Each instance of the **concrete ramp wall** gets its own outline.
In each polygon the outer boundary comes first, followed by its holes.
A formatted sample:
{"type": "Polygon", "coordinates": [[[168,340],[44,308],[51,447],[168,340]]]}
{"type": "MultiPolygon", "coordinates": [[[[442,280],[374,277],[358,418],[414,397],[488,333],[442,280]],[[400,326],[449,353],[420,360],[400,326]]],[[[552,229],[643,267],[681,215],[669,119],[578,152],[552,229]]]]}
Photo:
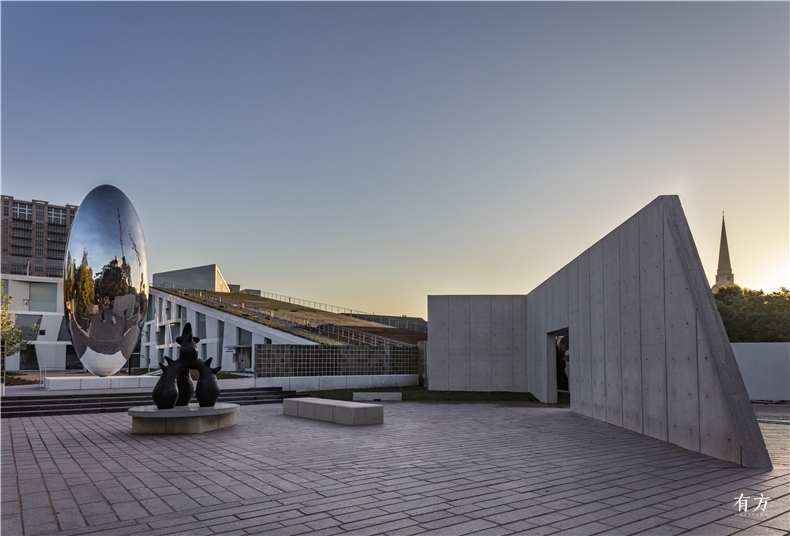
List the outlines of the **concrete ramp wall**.
{"type": "Polygon", "coordinates": [[[570,344],[570,377],[571,409],[576,412],[698,452],[751,467],[771,467],[771,463],[734,356],[706,278],[678,196],[659,197],[527,295],[527,389],[544,402],[556,402],[555,356],[549,333],[568,328],[570,344]]]}
{"type": "Polygon", "coordinates": [[[429,390],[527,392],[526,352],[527,340],[526,295],[497,295],[491,296],[456,295],[452,296],[428,296],[428,318],[427,381],[429,390]]]}

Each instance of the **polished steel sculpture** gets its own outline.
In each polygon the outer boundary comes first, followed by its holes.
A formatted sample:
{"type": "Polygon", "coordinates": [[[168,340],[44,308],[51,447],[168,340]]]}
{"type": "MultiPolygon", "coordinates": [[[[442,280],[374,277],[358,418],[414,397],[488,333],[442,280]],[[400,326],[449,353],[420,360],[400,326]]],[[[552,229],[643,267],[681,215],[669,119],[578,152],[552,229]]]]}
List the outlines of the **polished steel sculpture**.
{"type": "Polygon", "coordinates": [[[64,272],[64,300],[67,323],[74,349],[86,369],[94,375],[109,376],[120,370],[129,358],[140,338],[148,307],[148,275],[145,239],[139,218],[131,202],[117,187],[102,185],[90,191],[81,204],[71,227],[64,272]]]}

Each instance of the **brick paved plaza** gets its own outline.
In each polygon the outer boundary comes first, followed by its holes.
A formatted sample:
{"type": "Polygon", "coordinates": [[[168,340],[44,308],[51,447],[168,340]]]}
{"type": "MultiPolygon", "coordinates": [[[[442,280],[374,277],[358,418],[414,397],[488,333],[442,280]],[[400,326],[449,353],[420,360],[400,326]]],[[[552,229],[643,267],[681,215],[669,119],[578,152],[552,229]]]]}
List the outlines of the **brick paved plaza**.
{"type": "Polygon", "coordinates": [[[775,466],[772,471],[746,469],[556,408],[526,403],[404,403],[385,405],[385,425],[353,427],[283,416],[281,404],[241,407],[235,427],[195,436],[147,436],[130,434],[131,418],[124,413],[2,419],[2,536],[50,534],[383,534],[666,534],[785,534],[790,527],[790,425],[760,423],[775,466]],[[747,514],[739,517],[735,499],[742,495],[749,498],[747,514]],[[764,511],[754,511],[761,494],[769,499],[764,511]]]}

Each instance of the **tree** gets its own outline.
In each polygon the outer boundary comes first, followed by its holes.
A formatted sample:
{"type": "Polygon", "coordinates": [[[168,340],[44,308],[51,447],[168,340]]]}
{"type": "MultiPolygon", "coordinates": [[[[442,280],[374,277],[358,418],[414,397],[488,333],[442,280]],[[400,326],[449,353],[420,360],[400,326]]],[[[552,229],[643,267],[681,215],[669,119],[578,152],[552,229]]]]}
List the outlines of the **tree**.
{"type": "Polygon", "coordinates": [[[85,250],[81,264],[75,274],[76,297],[77,303],[76,307],[77,313],[86,316],[90,316],[95,296],[93,273],[88,261],[88,254],[85,250]]]}
{"type": "Polygon", "coordinates": [[[4,347],[4,355],[12,355],[24,349],[28,346],[28,342],[24,337],[21,329],[16,326],[16,315],[9,312],[10,307],[13,302],[13,298],[6,296],[5,289],[0,286],[0,306],[1,328],[0,335],[2,339],[4,347]]]}
{"type": "Polygon", "coordinates": [[[778,292],[766,294],[761,290],[757,291],[735,285],[720,288],[714,295],[723,322],[729,338],[731,342],[790,342],[790,290],[784,287],[778,292]]]}

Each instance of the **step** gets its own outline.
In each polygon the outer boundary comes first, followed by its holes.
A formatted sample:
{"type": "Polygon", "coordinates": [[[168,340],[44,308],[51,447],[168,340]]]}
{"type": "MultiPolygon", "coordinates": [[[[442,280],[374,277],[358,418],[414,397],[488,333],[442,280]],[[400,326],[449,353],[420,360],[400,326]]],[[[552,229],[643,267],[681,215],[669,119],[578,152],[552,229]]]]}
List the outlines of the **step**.
{"type": "MultiPolygon", "coordinates": [[[[60,392],[64,394],[28,395],[8,395],[0,398],[0,403],[4,404],[8,401],[36,399],[34,400],[55,400],[60,401],[70,398],[102,398],[104,399],[126,397],[143,396],[150,396],[150,391],[130,392],[115,393],[113,392],[91,393],[82,393],[76,392],[67,394],[60,392]]],[[[256,393],[261,392],[273,392],[277,393],[283,390],[279,387],[261,387],[257,388],[227,389],[221,391],[221,393],[239,393],[252,392],[256,393]]]]}
{"type": "MultiPolygon", "coordinates": [[[[88,395],[79,394],[60,396],[43,395],[4,397],[0,409],[0,417],[5,418],[115,412],[125,411],[132,406],[153,404],[151,395],[146,393],[96,393],[88,395]]],[[[220,392],[219,401],[248,405],[275,403],[281,403],[283,399],[302,396],[293,391],[284,391],[280,388],[250,388],[246,389],[231,389],[220,392]]]]}

